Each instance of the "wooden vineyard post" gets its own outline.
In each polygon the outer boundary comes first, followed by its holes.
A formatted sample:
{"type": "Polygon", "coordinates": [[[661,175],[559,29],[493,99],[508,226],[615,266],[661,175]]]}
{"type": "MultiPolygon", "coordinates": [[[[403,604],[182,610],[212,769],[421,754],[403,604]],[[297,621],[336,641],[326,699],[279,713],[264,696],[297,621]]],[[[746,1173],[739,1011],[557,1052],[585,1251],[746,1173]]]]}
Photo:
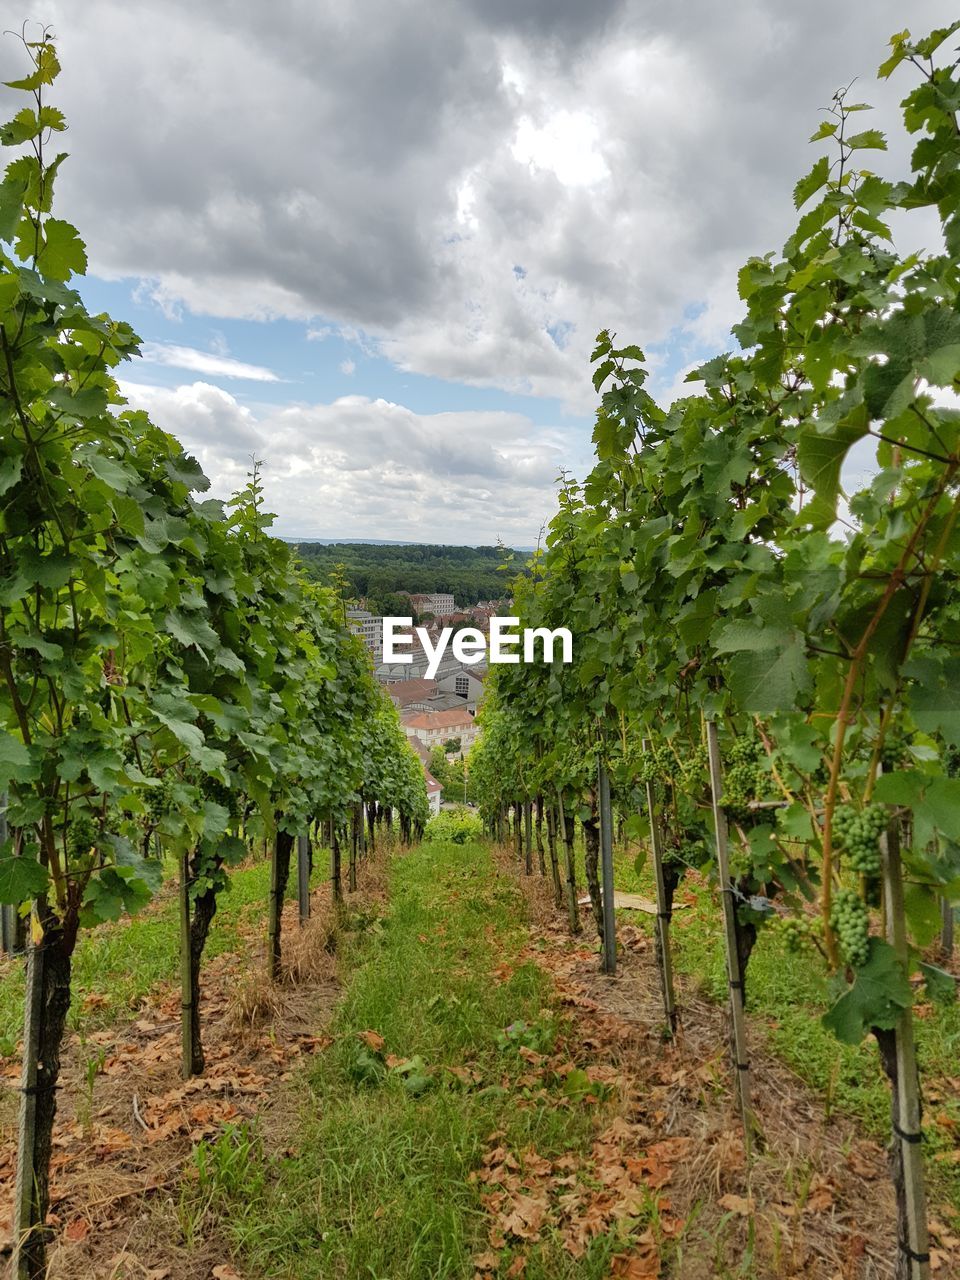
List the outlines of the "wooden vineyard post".
{"type": "Polygon", "coordinates": [[[608,772],[602,761],[599,766],[598,778],[600,831],[601,892],[603,916],[603,946],[602,971],[609,975],[615,974],[617,965],[615,920],[612,810],[608,772]]]}
{"type": "Polygon", "coordinates": [[[361,795],[357,808],[358,850],[361,861],[366,855],[366,837],[364,820],[365,808],[364,800],[361,795]]]}
{"type": "Polygon", "coordinates": [[[555,810],[552,804],[542,796],[537,798],[542,810],[545,810],[545,815],[547,831],[547,842],[551,872],[554,888],[555,906],[560,909],[563,903],[563,893],[557,847],[557,826],[555,810]]]}
{"type": "MultiPolygon", "coordinates": [[[[895,1077],[891,1082],[893,1091],[891,1100],[893,1140],[897,1145],[903,1184],[903,1200],[897,1187],[901,1223],[897,1277],[912,1280],[930,1280],[929,1242],[923,1162],[919,1078],[914,1039],[912,1007],[902,1009],[894,1029],[895,1077]]],[[[906,973],[908,969],[908,949],[905,925],[904,900],[899,833],[893,820],[880,840],[887,941],[895,951],[906,973]]]]}
{"type": "Polygon", "coordinates": [[[954,907],[948,899],[941,898],[941,917],[942,921],[940,945],[943,956],[948,959],[952,958],[954,947],[954,907]]]}
{"type": "MultiPolygon", "coordinates": [[[[675,998],[670,933],[671,913],[663,867],[661,830],[656,809],[654,782],[648,781],[645,785],[647,808],[650,827],[650,838],[655,876],[657,914],[657,932],[658,954],[665,1014],[671,1034],[675,1034],[677,1027],[677,1014],[675,998]]],[[[642,739],[642,748],[645,754],[650,750],[649,740],[642,739]]]]}
{"type": "Polygon", "coordinates": [[[272,981],[279,981],[281,974],[281,952],[282,914],[289,869],[290,853],[294,838],[278,828],[275,831],[272,846],[269,904],[268,931],[268,973],[272,981]]]}
{"type": "Polygon", "coordinates": [[[301,833],[297,838],[298,905],[299,911],[299,922],[302,927],[310,919],[310,895],[309,836],[301,833]]]}
{"type": "MultiPolygon", "coordinates": [[[[0,953],[13,954],[17,952],[17,917],[15,907],[11,904],[1,904],[0,909],[0,953]]],[[[5,794],[0,794],[0,848],[5,843],[8,837],[8,831],[6,815],[7,798],[5,794]]]]}
{"type": "Polygon", "coordinates": [[[569,925],[572,934],[578,934],[581,930],[577,897],[576,869],[572,837],[568,836],[562,791],[557,788],[557,819],[560,835],[564,848],[565,863],[567,876],[566,889],[569,925]]]}
{"type": "Polygon", "coordinates": [[[29,1280],[32,1274],[33,1236],[44,1225],[38,1221],[35,1160],[36,1154],[37,1088],[40,1033],[41,1029],[44,955],[43,943],[30,940],[27,948],[23,1053],[19,1113],[13,1232],[14,1238],[14,1254],[12,1272],[13,1280],[29,1280]]]}
{"type": "Polygon", "coordinates": [[[525,873],[530,876],[533,871],[533,848],[532,825],[532,802],[528,799],[523,802],[524,837],[525,849],[525,873]]]}
{"type": "MultiPolygon", "coordinates": [[[[357,886],[358,835],[356,810],[354,809],[352,815],[348,820],[348,830],[350,842],[350,848],[348,864],[348,891],[352,893],[356,890],[357,886]]],[[[401,814],[401,837],[403,840],[403,818],[401,814]]]]}
{"type": "Polygon", "coordinates": [[[332,897],[335,904],[341,903],[343,898],[341,866],[341,850],[339,838],[339,832],[335,822],[331,822],[330,855],[330,872],[332,897]]]}
{"type": "Polygon", "coordinates": [[[182,1075],[187,1080],[193,1075],[193,1049],[196,1012],[193,1002],[193,959],[191,941],[190,876],[190,856],[188,851],[184,851],[180,858],[179,907],[180,939],[181,1011],[182,1075]]]}
{"type": "Polygon", "coordinates": [[[725,931],[725,945],[731,1013],[734,1071],[738,1099],[743,1123],[745,1147],[749,1157],[755,1136],[756,1122],[751,1099],[751,1074],[746,1039],[743,973],[737,943],[736,906],[736,890],[730,876],[726,817],[722,805],[722,771],[716,722],[708,721],[707,729],[712,805],[714,819],[719,883],[722,901],[725,931]]]}
{"type": "Polygon", "coordinates": [[[546,876],[545,849],[543,835],[544,816],[543,811],[543,796],[538,794],[533,802],[535,813],[535,822],[534,826],[537,850],[539,871],[541,876],[546,876]]]}

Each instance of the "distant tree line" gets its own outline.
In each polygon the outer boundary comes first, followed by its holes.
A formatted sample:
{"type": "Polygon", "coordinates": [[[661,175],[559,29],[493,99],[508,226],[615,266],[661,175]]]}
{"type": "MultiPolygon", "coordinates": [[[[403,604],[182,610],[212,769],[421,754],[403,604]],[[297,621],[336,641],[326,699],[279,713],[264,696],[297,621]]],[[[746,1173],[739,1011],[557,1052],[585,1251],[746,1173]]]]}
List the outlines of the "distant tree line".
{"type": "Polygon", "coordinates": [[[523,553],[499,546],[472,547],[417,544],[399,545],[301,542],[297,548],[310,574],[319,581],[328,582],[332,573],[342,574],[348,594],[365,601],[372,612],[404,616],[410,611],[409,600],[397,593],[426,594],[436,592],[451,592],[458,606],[472,605],[482,600],[498,599],[506,595],[508,582],[525,558],[523,553]],[[510,576],[499,568],[511,560],[510,576]]]}

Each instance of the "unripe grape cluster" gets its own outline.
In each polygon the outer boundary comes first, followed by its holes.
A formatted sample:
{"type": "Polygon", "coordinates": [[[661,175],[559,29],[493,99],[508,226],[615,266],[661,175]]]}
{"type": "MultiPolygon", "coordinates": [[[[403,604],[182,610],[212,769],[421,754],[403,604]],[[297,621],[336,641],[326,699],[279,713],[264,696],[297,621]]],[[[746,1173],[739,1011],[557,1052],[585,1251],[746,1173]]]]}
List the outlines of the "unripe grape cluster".
{"type": "Polygon", "coordinates": [[[763,746],[755,737],[736,738],[727,749],[727,760],[723,784],[724,807],[733,818],[743,818],[749,814],[749,804],[765,789],[766,773],[762,766],[763,746]]]}
{"type": "Polygon", "coordinates": [[[643,753],[640,760],[638,773],[639,779],[642,784],[654,783],[662,778],[669,778],[675,769],[676,762],[668,746],[664,745],[652,747],[643,753]]]}
{"type": "Polygon", "coordinates": [[[909,761],[909,744],[905,738],[892,734],[884,740],[880,754],[881,762],[886,769],[894,769],[909,761]]]}
{"type": "Polygon", "coordinates": [[[684,774],[691,779],[707,774],[709,770],[709,755],[706,747],[701,744],[696,747],[694,751],[685,757],[682,762],[684,774]]]}
{"type": "Polygon", "coordinates": [[[701,845],[688,840],[678,844],[668,845],[664,848],[662,861],[664,865],[696,867],[703,862],[703,850],[701,845]]]}
{"type": "Polygon", "coordinates": [[[834,812],[833,829],[836,844],[845,851],[848,864],[852,870],[869,877],[880,875],[881,865],[879,841],[887,826],[887,814],[882,805],[868,804],[859,812],[849,806],[841,806],[834,812]]]}
{"type": "Polygon", "coordinates": [[[97,843],[99,834],[97,826],[90,815],[82,814],[71,819],[67,841],[67,846],[70,856],[74,858],[82,857],[88,854],[97,843]]]}
{"type": "Polygon", "coordinates": [[[169,774],[165,774],[158,786],[150,788],[145,794],[144,800],[150,825],[155,825],[171,810],[173,801],[173,777],[169,774]]]}
{"type": "Polygon", "coordinates": [[[851,889],[841,888],[837,892],[833,901],[830,918],[832,927],[838,938],[843,955],[851,966],[860,967],[866,963],[869,953],[869,914],[865,905],[857,893],[851,889]]]}
{"type": "Polygon", "coordinates": [[[792,916],[779,917],[779,929],[783,937],[784,943],[788,951],[792,953],[799,953],[813,946],[817,935],[819,922],[810,917],[804,915],[792,916]]]}
{"type": "Polygon", "coordinates": [[[239,818],[243,816],[243,798],[240,792],[217,779],[205,775],[201,782],[201,791],[205,797],[226,809],[232,818],[239,818]]]}

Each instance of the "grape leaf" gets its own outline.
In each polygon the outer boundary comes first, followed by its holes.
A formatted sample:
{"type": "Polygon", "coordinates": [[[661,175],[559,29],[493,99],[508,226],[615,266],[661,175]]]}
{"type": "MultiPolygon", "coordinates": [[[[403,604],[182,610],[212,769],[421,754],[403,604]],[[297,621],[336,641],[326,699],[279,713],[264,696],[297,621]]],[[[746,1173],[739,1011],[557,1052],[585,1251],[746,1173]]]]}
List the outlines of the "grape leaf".
{"type": "Polygon", "coordinates": [[[876,937],[871,937],[868,962],[857,970],[854,982],[822,1018],[822,1023],[844,1043],[859,1044],[872,1025],[882,1029],[892,1029],[902,1012],[912,1004],[912,990],[897,955],[889,944],[876,937]]]}
{"type": "Polygon", "coordinates": [[[48,872],[33,856],[0,856],[0,903],[18,905],[44,893],[48,885],[48,872]]]}
{"type": "Polygon", "coordinates": [[[48,218],[44,225],[44,242],[37,259],[37,268],[44,277],[65,283],[73,273],[82,274],[86,271],[87,261],[85,247],[76,230],[70,223],[54,218],[48,218]]]}

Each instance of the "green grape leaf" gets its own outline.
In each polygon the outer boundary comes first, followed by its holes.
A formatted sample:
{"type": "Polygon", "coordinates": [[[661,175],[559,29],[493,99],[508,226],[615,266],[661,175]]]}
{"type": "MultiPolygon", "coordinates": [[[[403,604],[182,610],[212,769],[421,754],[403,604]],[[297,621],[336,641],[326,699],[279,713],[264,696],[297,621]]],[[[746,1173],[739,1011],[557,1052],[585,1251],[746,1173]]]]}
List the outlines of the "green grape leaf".
{"type": "Polygon", "coordinates": [[[858,1045],[872,1025],[882,1029],[893,1029],[902,1011],[912,1005],[912,990],[902,966],[891,946],[877,937],[870,937],[868,962],[855,972],[855,981],[822,1018],[822,1023],[844,1043],[858,1045]]]}
{"type": "Polygon", "coordinates": [[[23,458],[19,455],[13,455],[0,460],[0,497],[4,494],[21,479],[23,464],[23,458]]]}
{"type": "Polygon", "coordinates": [[[803,479],[814,491],[829,516],[824,523],[831,524],[840,487],[840,473],[843,462],[852,445],[866,435],[869,429],[869,421],[865,408],[861,406],[825,435],[811,426],[800,433],[797,451],[797,459],[803,479]]]}
{"type": "Polygon", "coordinates": [[[54,45],[48,41],[44,41],[35,46],[39,50],[34,56],[35,70],[25,77],[20,79],[4,83],[7,88],[18,90],[33,91],[45,85],[50,85],[59,73],[61,68],[54,45]]]}
{"type": "Polygon", "coordinates": [[[887,150],[886,140],[882,132],[877,129],[870,129],[851,136],[845,140],[847,145],[854,150],[864,149],[887,150]]]}
{"type": "Polygon", "coordinates": [[[815,163],[809,174],[799,180],[795,186],[793,195],[795,207],[799,209],[807,200],[828,182],[830,173],[830,165],[827,156],[821,156],[815,163]]]}
{"type": "Polygon", "coordinates": [[[0,240],[8,242],[12,240],[23,212],[23,206],[28,184],[26,179],[16,174],[8,174],[0,184],[0,240]]]}
{"type": "Polygon", "coordinates": [[[29,751],[21,740],[0,730],[0,788],[5,788],[11,780],[23,781],[30,777],[31,761],[29,751]]]}
{"type": "Polygon", "coordinates": [[[46,892],[49,881],[47,870],[32,856],[16,856],[0,854],[0,903],[17,905],[39,896],[46,892]]]}
{"type": "Polygon", "coordinates": [[[931,944],[939,934],[941,926],[941,918],[939,898],[934,890],[929,886],[908,881],[904,886],[904,901],[906,922],[912,939],[920,947],[925,947],[931,944]]]}
{"type": "Polygon", "coordinates": [[[43,245],[37,258],[37,268],[42,276],[60,282],[66,282],[74,273],[82,275],[86,271],[87,259],[85,247],[75,228],[67,222],[51,217],[43,225],[43,245]]]}
{"type": "Polygon", "coordinates": [[[937,966],[920,961],[918,967],[924,979],[927,993],[930,999],[936,1003],[951,1004],[957,1001],[957,980],[953,975],[937,966]]]}
{"type": "Polygon", "coordinates": [[[727,683],[734,698],[745,711],[764,714],[784,711],[794,706],[798,696],[808,688],[811,680],[802,633],[772,626],[760,627],[735,620],[723,627],[715,642],[717,653],[732,653],[728,668],[727,683]]]}

